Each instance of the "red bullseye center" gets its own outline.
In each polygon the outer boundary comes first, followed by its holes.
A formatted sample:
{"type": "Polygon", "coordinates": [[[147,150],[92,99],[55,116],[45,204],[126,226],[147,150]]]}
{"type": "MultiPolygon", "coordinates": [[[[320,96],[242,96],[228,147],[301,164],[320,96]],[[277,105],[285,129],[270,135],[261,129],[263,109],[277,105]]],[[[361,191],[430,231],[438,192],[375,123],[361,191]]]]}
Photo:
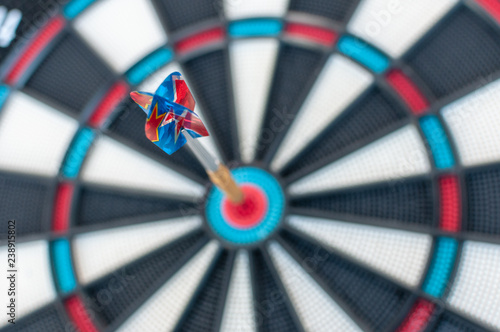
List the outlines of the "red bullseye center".
{"type": "Polygon", "coordinates": [[[246,184],[241,186],[244,196],[244,201],[240,204],[235,204],[226,198],[223,199],[222,205],[223,213],[226,221],[232,226],[236,228],[243,229],[251,228],[259,224],[263,219],[266,213],[268,206],[268,201],[266,195],[262,190],[255,186],[246,184]]]}

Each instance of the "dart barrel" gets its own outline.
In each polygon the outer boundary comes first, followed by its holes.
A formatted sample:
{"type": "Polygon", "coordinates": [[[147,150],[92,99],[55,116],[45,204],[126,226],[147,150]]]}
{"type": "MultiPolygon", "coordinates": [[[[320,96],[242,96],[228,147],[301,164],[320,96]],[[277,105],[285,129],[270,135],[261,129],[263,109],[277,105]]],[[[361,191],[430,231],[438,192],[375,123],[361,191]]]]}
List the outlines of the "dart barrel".
{"type": "Polygon", "coordinates": [[[237,204],[242,203],[244,198],[243,193],[234,180],[229,170],[225,165],[219,164],[218,170],[214,171],[209,171],[207,172],[212,183],[221,189],[228,197],[233,203],[237,204]]]}

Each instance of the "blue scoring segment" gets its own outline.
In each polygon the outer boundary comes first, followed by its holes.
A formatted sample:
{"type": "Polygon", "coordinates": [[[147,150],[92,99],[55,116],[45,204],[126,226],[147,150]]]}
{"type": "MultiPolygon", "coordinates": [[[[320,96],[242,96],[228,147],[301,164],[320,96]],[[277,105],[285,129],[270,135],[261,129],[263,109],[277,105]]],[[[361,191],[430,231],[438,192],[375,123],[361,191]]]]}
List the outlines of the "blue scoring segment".
{"type": "Polygon", "coordinates": [[[455,162],[452,150],[446,134],[438,118],[433,115],[423,116],[419,121],[422,130],[427,140],[431,150],[435,164],[438,169],[444,169],[454,167],[455,162]]]}
{"type": "Polygon", "coordinates": [[[73,269],[72,264],[70,245],[67,239],[57,239],[51,243],[51,251],[56,277],[57,283],[61,292],[66,293],[70,292],[76,288],[76,280],[73,269]]]}
{"type": "Polygon", "coordinates": [[[351,36],[345,36],[340,39],[338,43],[338,47],[339,51],[347,56],[352,58],[358,61],[376,73],[380,73],[386,70],[389,66],[390,62],[389,58],[371,46],[366,43],[351,36]]]}
{"type": "Polygon", "coordinates": [[[77,177],[84,159],[95,137],[95,133],[92,129],[88,128],[83,128],[78,132],[73,141],[70,147],[62,166],[62,174],[67,178],[73,178],[77,177]]]}
{"type": "Polygon", "coordinates": [[[283,26],[280,20],[274,19],[250,19],[246,20],[236,21],[230,23],[228,29],[230,36],[235,37],[243,37],[266,36],[275,36],[279,34],[282,30],[283,26]]]}
{"type": "Polygon", "coordinates": [[[252,184],[260,188],[266,194],[268,201],[268,210],[263,219],[257,226],[247,229],[238,229],[231,226],[224,218],[222,210],[222,206],[224,195],[217,187],[213,187],[208,197],[206,205],[206,214],[208,223],[214,232],[227,241],[242,245],[253,243],[263,240],[275,230],[281,219],[283,214],[285,202],[284,195],[280,185],[276,179],[264,170],[252,167],[242,167],[231,171],[235,180],[239,184],[252,184]]]}
{"type": "Polygon", "coordinates": [[[432,296],[438,298],[442,296],[446,288],[456,259],[458,247],[458,242],[454,239],[445,237],[441,237],[436,240],[436,242],[434,253],[430,267],[427,276],[423,285],[423,291],[432,296]]]}
{"type": "Polygon", "coordinates": [[[10,91],[9,87],[4,85],[0,85],[0,109],[1,109],[7,98],[10,92],[10,91]]]}
{"type": "Polygon", "coordinates": [[[132,85],[136,85],[140,83],[147,77],[163,66],[170,62],[174,56],[172,49],[168,48],[162,48],[153,52],[144,58],[131,68],[127,72],[125,75],[127,79],[132,85]]]}
{"type": "Polygon", "coordinates": [[[89,6],[94,2],[97,0],[72,0],[64,7],[63,12],[64,16],[68,19],[73,19],[77,16],[89,6]]]}

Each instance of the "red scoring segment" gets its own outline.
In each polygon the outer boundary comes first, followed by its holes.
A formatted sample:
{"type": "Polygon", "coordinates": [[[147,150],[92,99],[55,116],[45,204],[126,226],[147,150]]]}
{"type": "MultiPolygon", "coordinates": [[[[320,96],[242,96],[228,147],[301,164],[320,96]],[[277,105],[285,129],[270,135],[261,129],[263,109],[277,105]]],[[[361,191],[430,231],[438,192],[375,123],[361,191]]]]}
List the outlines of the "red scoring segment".
{"type": "Polygon", "coordinates": [[[288,23],[285,28],[285,31],[287,35],[294,37],[304,38],[329,47],[334,45],[336,41],[338,36],[335,31],[326,28],[309,25],[298,23],[288,23]]]}
{"type": "Polygon", "coordinates": [[[397,69],[392,69],[386,76],[387,81],[392,88],[398,93],[414,114],[420,115],[424,113],[429,107],[429,103],[421,91],[417,87],[401,70],[397,69]]]}
{"type": "Polygon", "coordinates": [[[247,184],[241,186],[244,196],[244,200],[242,204],[235,204],[226,198],[222,202],[223,214],[228,223],[232,226],[239,229],[248,229],[256,226],[263,220],[268,208],[268,200],[265,193],[257,187],[252,185],[247,184]]]}
{"type": "Polygon", "coordinates": [[[83,332],[98,332],[92,321],[88,311],[87,311],[83,302],[78,296],[72,296],[66,300],[65,299],[64,305],[67,312],[72,321],[75,325],[78,331],[83,332]]]}
{"type": "Polygon", "coordinates": [[[129,88],[127,84],[121,81],[117,81],[119,82],[114,83],[107,93],[100,102],[90,117],[88,121],[89,125],[95,127],[99,127],[103,125],[103,124],[110,114],[123,99],[128,96],[129,88]]]}
{"type": "Polygon", "coordinates": [[[191,52],[197,49],[210,44],[218,42],[223,40],[225,33],[224,29],[220,27],[216,27],[187,37],[179,41],[175,45],[175,51],[178,53],[183,54],[191,52]]]}
{"type": "Polygon", "coordinates": [[[31,64],[54,38],[62,30],[65,25],[65,19],[57,15],[43,27],[29,44],[24,52],[13,66],[11,70],[7,75],[5,79],[5,82],[10,85],[15,85],[31,64]]]}
{"type": "Polygon", "coordinates": [[[435,308],[434,304],[424,299],[418,299],[413,306],[409,314],[401,325],[397,330],[397,332],[419,332],[424,330],[428,323],[433,312],[435,308]]]}
{"type": "Polygon", "coordinates": [[[476,2],[488,12],[494,19],[500,23],[500,1],[496,0],[476,0],[476,2]]]}
{"type": "Polygon", "coordinates": [[[448,175],[440,178],[439,181],[440,207],[440,228],[445,231],[454,232],[458,232],[461,227],[461,202],[460,197],[459,182],[457,177],[453,175],[448,175]]]}
{"type": "Polygon", "coordinates": [[[69,183],[61,183],[58,187],[55,200],[54,207],[54,211],[52,223],[52,227],[53,231],[58,232],[64,232],[68,230],[69,224],[71,203],[73,198],[74,188],[73,184],[69,183]]]}

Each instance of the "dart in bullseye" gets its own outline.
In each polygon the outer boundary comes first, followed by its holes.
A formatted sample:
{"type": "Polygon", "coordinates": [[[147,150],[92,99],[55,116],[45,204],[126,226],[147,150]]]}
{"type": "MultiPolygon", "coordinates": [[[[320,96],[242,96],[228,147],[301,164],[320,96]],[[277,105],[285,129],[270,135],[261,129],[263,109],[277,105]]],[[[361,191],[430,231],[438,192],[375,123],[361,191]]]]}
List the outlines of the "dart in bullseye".
{"type": "Polygon", "coordinates": [[[225,193],[229,200],[236,205],[243,202],[243,193],[234,180],[228,168],[206,150],[196,138],[210,136],[200,117],[194,112],[195,101],[186,83],[179,72],[173,72],[163,81],[154,94],[136,91],[131,92],[130,96],[147,114],[145,129],[146,137],[165,152],[170,155],[187,143],[193,153],[204,167],[212,183],[225,193]]]}

